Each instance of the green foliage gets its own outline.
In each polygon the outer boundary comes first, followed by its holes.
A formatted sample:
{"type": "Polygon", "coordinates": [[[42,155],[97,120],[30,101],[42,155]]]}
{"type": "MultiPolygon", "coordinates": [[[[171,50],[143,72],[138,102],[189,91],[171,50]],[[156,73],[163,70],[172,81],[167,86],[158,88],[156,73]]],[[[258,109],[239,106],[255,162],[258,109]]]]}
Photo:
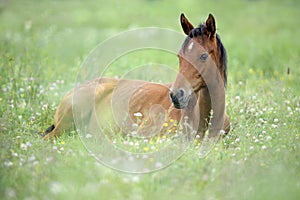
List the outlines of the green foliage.
{"type": "MultiPolygon", "coordinates": [[[[209,1],[162,1],[158,0],[110,1],[4,1],[0,3],[0,178],[0,196],[4,199],[168,199],[300,199],[300,181],[299,142],[300,112],[299,71],[300,51],[299,1],[242,0],[228,1],[213,0],[209,1]],[[52,122],[55,110],[63,94],[73,87],[80,66],[84,59],[97,44],[121,31],[138,27],[161,27],[181,31],[179,24],[179,16],[182,11],[195,25],[204,21],[209,13],[213,13],[217,22],[218,31],[228,52],[228,65],[229,77],[227,91],[227,111],[231,119],[232,129],[205,159],[199,159],[198,154],[199,145],[196,141],[181,158],[169,167],[154,173],[142,175],[123,174],[105,167],[91,158],[75,133],[66,134],[53,142],[43,142],[37,132],[47,128],[52,122]]],[[[169,64],[176,69],[178,64],[176,56],[158,52],[148,51],[117,60],[107,75],[115,76],[146,62],[169,64]]],[[[149,144],[145,151],[155,144],[149,144]]],[[[116,141],[122,142],[121,138],[116,141]]]]}

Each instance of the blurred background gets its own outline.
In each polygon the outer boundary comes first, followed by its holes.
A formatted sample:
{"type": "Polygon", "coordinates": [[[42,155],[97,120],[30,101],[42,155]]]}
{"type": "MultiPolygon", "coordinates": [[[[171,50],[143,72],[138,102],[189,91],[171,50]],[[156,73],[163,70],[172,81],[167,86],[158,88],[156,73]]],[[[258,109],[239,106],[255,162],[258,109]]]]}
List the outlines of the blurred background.
{"type": "MultiPolygon", "coordinates": [[[[125,1],[104,1],[100,0],[94,1],[37,1],[32,0],[22,1],[11,1],[1,0],[0,7],[0,23],[1,33],[0,37],[3,51],[11,49],[20,55],[31,54],[38,57],[39,62],[31,65],[40,65],[43,69],[45,78],[65,78],[64,72],[72,73],[77,70],[80,64],[88,53],[98,44],[108,38],[115,35],[121,31],[142,27],[156,27],[167,28],[177,31],[182,32],[179,21],[180,14],[184,13],[195,26],[205,21],[209,13],[214,14],[217,25],[217,30],[228,52],[229,60],[229,78],[234,80],[249,78],[249,73],[253,75],[273,77],[282,74],[286,74],[288,66],[293,74],[300,69],[295,67],[295,63],[299,61],[299,50],[300,42],[297,38],[299,34],[299,2],[295,0],[282,1],[276,0],[232,0],[224,2],[220,0],[204,1],[139,0],[125,1]],[[53,62],[53,66],[49,69],[43,66],[43,62],[49,62],[53,62]],[[59,69],[63,73],[56,73],[59,69]]],[[[176,59],[175,59],[170,65],[176,65],[176,59]]]]}

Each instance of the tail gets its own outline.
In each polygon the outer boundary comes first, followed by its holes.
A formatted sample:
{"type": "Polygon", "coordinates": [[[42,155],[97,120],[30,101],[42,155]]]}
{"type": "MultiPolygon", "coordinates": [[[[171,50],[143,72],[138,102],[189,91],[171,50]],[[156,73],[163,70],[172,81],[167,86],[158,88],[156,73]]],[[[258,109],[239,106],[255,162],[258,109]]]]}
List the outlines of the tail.
{"type": "Polygon", "coordinates": [[[43,137],[47,135],[55,129],[55,127],[53,123],[51,126],[47,128],[44,132],[39,132],[38,134],[43,137]]]}

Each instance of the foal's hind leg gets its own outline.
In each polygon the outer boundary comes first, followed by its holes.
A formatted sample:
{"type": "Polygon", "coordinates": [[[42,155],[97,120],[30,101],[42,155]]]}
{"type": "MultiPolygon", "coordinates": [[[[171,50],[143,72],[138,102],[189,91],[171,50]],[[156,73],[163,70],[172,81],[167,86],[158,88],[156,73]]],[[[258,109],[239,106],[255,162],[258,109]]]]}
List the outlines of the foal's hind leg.
{"type": "Polygon", "coordinates": [[[45,135],[44,135],[43,139],[46,140],[48,140],[54,137],[59,135],[59,133],[58,129],[55,129],[49,133],[45,135]]]}
{"type": "Polygon", "coordinates": [[[51,139],[52,137],[56,137],[60,135],[64,130],[66,130],[70,129],[74,127],[74,122],[72,108],[72,104],[70,98],[69,99],[67,95],[60,104],[55,114],[54,119],[54,124],[47,129],[43,138],[45,140],[51,139]]]}

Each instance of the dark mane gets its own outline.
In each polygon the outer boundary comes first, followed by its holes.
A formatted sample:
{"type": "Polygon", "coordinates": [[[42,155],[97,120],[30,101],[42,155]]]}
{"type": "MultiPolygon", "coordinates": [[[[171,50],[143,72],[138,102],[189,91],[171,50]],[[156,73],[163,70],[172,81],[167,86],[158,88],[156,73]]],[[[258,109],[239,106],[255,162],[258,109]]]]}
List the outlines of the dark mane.
{"type": "MultiPolygon", "coordinates": [[[[224,85],[226,88],[227,82],[227,55],[226,50],[222,42],[221,41],[220,37],[217,33],[216,35],[218,50],[218,52],[221,56],[221,64],[224,75],[224,85]]],[[[203,42],[205,45],[204,33],[205,35],[205,26],[204,24],[200,24],[198,27],[193,29],[186,38],[182,46],[183,51],[184,50],[189,42],[191,38],[201,36],[203,42]]]]}
{"type": "Polygon", "coordinates": [[[221,55],[221,62],[222,68],[224,75],[224,85],[226,88],[227,84],[227,53],[225,48],[222,42],[221,41],[220,37],[217,33],[216,35],[218,50],[218,51],[221,55]]]}

